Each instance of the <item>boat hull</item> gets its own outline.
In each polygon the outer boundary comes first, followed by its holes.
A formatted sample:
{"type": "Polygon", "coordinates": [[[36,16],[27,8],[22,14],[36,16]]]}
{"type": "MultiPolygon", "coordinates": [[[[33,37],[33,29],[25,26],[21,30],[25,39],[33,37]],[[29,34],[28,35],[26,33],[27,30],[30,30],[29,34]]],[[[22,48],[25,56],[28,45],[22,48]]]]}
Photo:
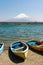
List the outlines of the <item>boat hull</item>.
{"type": "Polygon", "coordinates": [[[43,47],[37,46],[38,47],[30,45],[29,46],[29,47],[35,50],[39,51],[43,51],[43,47]]]}
{"type": "Polygon", "coordinates": [[[28,51],[24,52],[26,53],[13,53],[16,55],[24,59],[28,58],[27,57],[28,51]]]}

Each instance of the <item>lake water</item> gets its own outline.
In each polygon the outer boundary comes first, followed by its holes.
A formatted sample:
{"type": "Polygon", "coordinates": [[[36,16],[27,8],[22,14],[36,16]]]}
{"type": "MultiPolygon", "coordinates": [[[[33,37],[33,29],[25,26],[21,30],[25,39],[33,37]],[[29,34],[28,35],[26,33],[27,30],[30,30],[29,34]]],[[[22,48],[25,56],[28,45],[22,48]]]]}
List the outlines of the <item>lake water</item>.
{"type": "Polygon", "coordinates": [[[25,41],[33,39],[39,40],[43,40],[43,24],[0,24],[0,41],[13,41],[20,40],[25,41]]]}

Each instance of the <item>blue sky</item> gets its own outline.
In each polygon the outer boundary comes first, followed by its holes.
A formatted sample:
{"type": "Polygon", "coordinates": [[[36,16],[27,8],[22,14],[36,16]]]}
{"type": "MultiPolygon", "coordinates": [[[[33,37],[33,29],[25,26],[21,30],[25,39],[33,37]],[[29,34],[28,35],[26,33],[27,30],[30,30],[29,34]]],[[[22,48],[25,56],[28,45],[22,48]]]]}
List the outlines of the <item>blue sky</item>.
{"type": "Polygon", "coordinates": [[[0,0],[0,21],[4,21],[5,20],[16,16],[22,13],[23,13],[29,16],[33,17],[33,18],[38,20],[39,19],[41,21],[43,21],[43,0],[0,0]]]}

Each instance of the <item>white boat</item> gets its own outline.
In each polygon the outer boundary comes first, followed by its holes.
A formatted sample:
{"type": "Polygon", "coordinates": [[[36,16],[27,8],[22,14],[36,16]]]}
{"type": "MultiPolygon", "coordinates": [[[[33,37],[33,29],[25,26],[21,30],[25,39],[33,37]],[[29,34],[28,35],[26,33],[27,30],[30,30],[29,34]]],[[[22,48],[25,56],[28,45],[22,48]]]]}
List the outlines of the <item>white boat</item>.
{"type": "Polygon", "coordinates": [[[21,42],[15,42],[17,43],[12,43],[10,46],[11,51],[16,55],[24,59],[27,58],[28,50],[28,46],[25,44],[21,42]]]}

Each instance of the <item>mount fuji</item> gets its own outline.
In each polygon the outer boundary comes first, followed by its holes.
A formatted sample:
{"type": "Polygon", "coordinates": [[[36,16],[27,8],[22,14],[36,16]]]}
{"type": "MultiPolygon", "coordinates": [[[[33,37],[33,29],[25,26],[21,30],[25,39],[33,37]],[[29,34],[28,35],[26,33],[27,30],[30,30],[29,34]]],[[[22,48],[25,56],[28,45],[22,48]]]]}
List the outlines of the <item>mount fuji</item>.
{"type": "Polygon", "coordinates": [[[30,22],[31,21],[30,16],[27,15],[23,13],[22,13],[18,15],[14,17],[12,17],[11,19],[5,20],[8,22],[30,22]]]}

